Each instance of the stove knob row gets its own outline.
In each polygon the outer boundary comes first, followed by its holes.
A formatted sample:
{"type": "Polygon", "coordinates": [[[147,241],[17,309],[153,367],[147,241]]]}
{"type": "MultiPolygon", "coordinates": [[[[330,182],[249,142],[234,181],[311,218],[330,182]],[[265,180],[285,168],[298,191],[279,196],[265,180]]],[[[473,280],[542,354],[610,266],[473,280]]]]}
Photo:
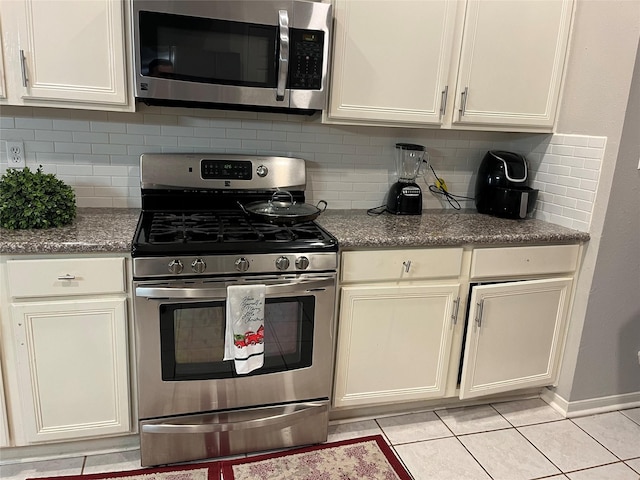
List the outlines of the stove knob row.
{"type": "MultiPolygon", "coordinates": [[[[285,255],[280,257],[275,260],[275,265],[278,270],[287,270],[290,266],[290,260],[285,255]]],[[[308,258],[304,256],[300,256],[295,261],[295,265],[297,269],[304,270],[308,268],[310,263],[308,258]]]]}
{"type": "Polygon", "coordinates": [[[178,274],[182,272],[184,267],[182,263],[179,259],[176,259],[171,261],[168,265],[168,269],[170,273],[174,274],[178,274]]]}
{"type": "Polygon", "coordinates": [[[235,262],[235,267],[237,271],[243,272],[247,271],[249,268],[249,262],[246,258],[242,257],[239,257],[235,262]]]}
{"type": "Polygon", "coordinates": [[[199,274],[203,273],[206,269],[206,263],[200,258],[198,258],[193,261],[191,265],[192,269],[194,272],[199,274]]]}

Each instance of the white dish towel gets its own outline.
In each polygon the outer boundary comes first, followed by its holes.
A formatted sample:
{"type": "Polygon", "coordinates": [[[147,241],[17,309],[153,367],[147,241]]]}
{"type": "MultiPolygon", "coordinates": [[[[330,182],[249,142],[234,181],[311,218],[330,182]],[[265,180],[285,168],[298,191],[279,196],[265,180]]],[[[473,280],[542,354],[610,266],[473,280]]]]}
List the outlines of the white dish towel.
{"type": "Polygon", "coordinates": [[[264,366],[264,307],[266,286],[261,284],[254,285],[235,285],[227,287],[226,314],[225,349],[224,361],[233,360],[237,374],[246,374],[264,366]]]}

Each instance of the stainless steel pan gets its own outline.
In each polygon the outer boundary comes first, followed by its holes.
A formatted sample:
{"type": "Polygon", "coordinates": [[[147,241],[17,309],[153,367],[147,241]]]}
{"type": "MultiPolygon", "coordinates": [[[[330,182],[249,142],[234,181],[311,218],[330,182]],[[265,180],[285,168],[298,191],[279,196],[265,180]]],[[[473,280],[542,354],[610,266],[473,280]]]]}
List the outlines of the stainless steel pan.
{"type": "Polygon", "coordinates": [[[326,210],[327,202],[321,199],[317,205],[302,203],[297,203],[290,192],[282,191],[274,193],[272,197],[269,201],[262,201],[254,202],[244,205],[238,201],[238,204],[244,213],[250,216],[269,223],[291,225],[313,220],[326,210]]]}

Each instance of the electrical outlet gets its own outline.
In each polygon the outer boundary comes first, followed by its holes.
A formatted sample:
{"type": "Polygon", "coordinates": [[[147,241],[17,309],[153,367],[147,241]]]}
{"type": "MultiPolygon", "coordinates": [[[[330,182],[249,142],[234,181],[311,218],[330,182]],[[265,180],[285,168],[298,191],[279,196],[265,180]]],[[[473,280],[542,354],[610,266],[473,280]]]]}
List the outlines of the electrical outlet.
{"type": "Polygon", "coordinates": [[[8,163],[8,168],[24,168],[25,164],[24,143],[21,141],[6,141],[6,151],[8,163]]]}

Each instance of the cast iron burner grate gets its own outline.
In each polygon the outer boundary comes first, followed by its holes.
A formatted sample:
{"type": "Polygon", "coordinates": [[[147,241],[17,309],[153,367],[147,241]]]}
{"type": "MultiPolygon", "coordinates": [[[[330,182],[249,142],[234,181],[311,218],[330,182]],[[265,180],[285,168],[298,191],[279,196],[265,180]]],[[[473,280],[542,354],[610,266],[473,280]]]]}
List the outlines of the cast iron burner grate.
{"type": "Polygon", "coordinates": [[[189,213],[171,213],[155,212],[151,221],[148,240],[149,244],[169,244],[211,242],[219,243],[232,242],[288,242],[298,240],[320,240],[324,238],[323,232],[312,221],[291,226],[277,225],[269,223],[255,222],[242,215],[207,212],[189,213]]]}

